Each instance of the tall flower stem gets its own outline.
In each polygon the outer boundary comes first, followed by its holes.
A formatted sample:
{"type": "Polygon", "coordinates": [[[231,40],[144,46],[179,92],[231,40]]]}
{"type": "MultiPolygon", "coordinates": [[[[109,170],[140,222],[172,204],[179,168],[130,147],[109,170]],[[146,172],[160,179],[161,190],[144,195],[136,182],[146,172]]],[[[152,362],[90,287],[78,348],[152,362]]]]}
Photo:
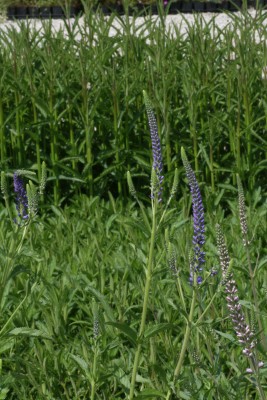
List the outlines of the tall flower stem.
{"type": "Polygon", "coordinates": [[[95,399],[96,387],[96,373],[97,369],[98,351],[98,347],[95,343],[94,348],[93,366],[92,376],[91,393],[90,400],[94,400],[95,399]]]}
{"type": "Polygon", "coordinates": [[[196,288],[194,286],[193,290],[193,293],[190,310],[189,317],[187,323],[184,339],[181,350],[179,358],[175,369],[174,376],[174,380],[178,380],[177,379],[180,373],[183,363],[188,344],[193,325],[193,319],[196,301],[196,288]]]}
{"type": "MultiPolygon", "coordinates": [[[[146,319],[148,307],[151,282],[153,271],[154,251],[155,247],[156,235],[158,230],[157,221],[157,212],[158,204],[162,202],[162,185],[164,177],[163,174],[163,166],[161,145],[155,116],[153,112],[152,105],[145,91],[143,91],[144,99],[149,123],[152,148],[153,163],[151,177],[151,196],[152,218],[151,235],[150,239],[149,252],[147,264],[145,286],[144,290],[143,305],[140,325],[133,367],[130,387],[129,400],[133,400],[136,379],[142,347],[142,342],[146,324],[146,319]]],[[[132,184],[129,173],[128,175],[128,179],[130,190],[134,195],[135,190],[132,184]]]]}
{"type": "MultiPolygon", "coordinates": [[[[183,364],[189,341],[193,326],[194,326],[193,321],[194,313],[197,297],[196,286],[194,285],[193,289],[193,293],[191,303],[189,315],[187,322],[184,338],[178,361],[175,369],[173,379],[174,377],[174,383],[178,378],[180,374],[183,364]]],[[[169,400],[171,396],[171,390],[169,389],[165,400],[169,400]]]]}
{"type": "Polygon", "coordinates": [[[250,277],[252,291],[254,300],[254,304],[256,309],[257,319],[258,325],[260,332],[261,343],[266,351],[267,349],[267,342],[266,338],[264,334],[264,331],[260,315],[259,304],[257,291],[254,278],[254,273],[252,268],[251,259],[248,246],[249,244],[247,236],[246,237],[246,255],[249,269],[249,273],[250,277]]]}
{"type": "Polygon", "coordinates": [[[17,256],[19,255],[23,245],[29,226],[29,224],[28,224],[24,226],[21,238],[20,239],[18,243],[18,237],[19,229],[17,226],[16,228],[12,238],[7,258],[7,260],[4,266],[3,271],[0,282],[0,311],[2,308],[2,301],[6,294],[5,291],[8,280],[14,266],[15,261],[17,256]]]}
{"type": "MultiPolygon", "coordinates": [[[[28,284],[26,289],[26,293],[24,297],[17,307],[16,308],[12,313],[11,315],[2,328],[1,327],[0,333],[0,337],[5,333],[5,329],[7,328],[9,324],[13,319],[16,314],[23,304],[27,298],[30,290],[29,289],[29,284],[28,284]]],[[[35,285],[35,284],[31,287],[31,291],[35,285]]]]}
{"type": "Polygon", "coordinates": [[[251,284],[252,292],[254,300],[255,310],[256,308],[257,320],[258,325],[260,332],[261,342],[266,352],[267,348],[267,341],[264,334],[263,326],[262,321],[260,315],[259,304],[257,290],[255,282],[255,277],[252,265],[249,248],[248,228],[247,221],[244,192],[241,180],[237,173],[236,179],[237,177],[238,194],[239,212],[239,216],[242,235],[244,248],[245,248],[246,255],[248,267],[251,284]]]}
{"type": "Polygon", "coordinates": [[[265,391],[264,391],[260,382],[258,360],[256,354],[253,354],[251,358],[250,357],[250,362],[251,368],[253,372],[255,378],[255,382],[254,383],[259,394],[260,399],[262,400],[266,400],[266,398],[265,391]]]}
{"type": "Polygon", "coordinates": [[[139,330],[138,339],[137,350],[136,348],[134,363],[132,373],[130,389],[129,400],[132,400],[134,397],[134,392],[137,373],[139,365],[139,361],[142,347],[142,340],[144,333],[145,329],[147,312],[148,308],[149,295],[153,270],[154,249],[155,247],[157,220],[156,215],[157,209],[157,205],[158,199],[157,201],[157,197],[154,201],[152,198],[152,212],[153,210],[152,219],[152,225],[150,243],[146,274],[146,279],[144,292],[143,305],[142,311],[141,322],[139,330]]]}
{"type": "Polygon", "coordinates": [[[209,310],[213,303],[216,296],[220,293],[221,289],[220,287],[218,290],[219,291],[216,291],[208,304],[205,309],[206,310],[203,310],[195,324],[196,326],[199,325],[206,314],[209,310]]]}
{"type": "MultiPolygon", "coordinates": [[[[202,267],[205,262],[205,255],[203,248],[205,241],[204,211],[202,199],[198,183],[195,174],[188,161],[184,148],[182,146],[181,151],[181,157],[183,162],[190,188],[192,199],[194,229],[193,240],[193,251],[190,263],[190,283],[192,284],[193,290],[191,304],[182,346],[177,364],[174,373],[174,382],[178,379],[182,368],[193,326],[196,326],[193,322],[195,307],[197,299],[197,286],[203,282],[202,273],[202,267]]],[[[169,399],[171,395],[170,389],[165,400],[169,399]]]]}
{"type": "Polygon", "coordinates": [[[245,318],[239,298],[237,286],[231,269],[230,257],[229,256],[228,251],[223,234],[219,225],[216,225],[217,235],[217,244],[224,283],[227,306],[238,341],[243,348],[242,353],[248,358],[251,368],[249,372],[253,374],[254,381],[252,381],[259,393],[261,400],[267,400],[260,382],[259,368],[262,367],[258,361],[256,346],[256,343],[253,332],[251,330],[250,326],[246,323],[245,318]]]}

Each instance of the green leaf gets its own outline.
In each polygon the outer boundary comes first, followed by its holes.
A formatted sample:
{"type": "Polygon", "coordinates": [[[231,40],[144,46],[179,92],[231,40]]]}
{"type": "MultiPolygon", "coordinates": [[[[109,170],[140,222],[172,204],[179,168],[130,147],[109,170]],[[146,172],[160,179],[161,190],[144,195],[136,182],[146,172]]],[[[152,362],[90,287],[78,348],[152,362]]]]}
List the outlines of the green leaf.
{"type": "Polygon", "coordinates": [[[111,215],[108,219],[106,223],[106,235],[108,239],[110,237],[109,233],[110,227],[111,227],[114,220],[116,220],[117,216],[117,214],[112,214],[114,215],[111,215]]]}
{"type": "Polygon", "coordinates": [[[204,146],[201,144],[199,144],[199,146],[203,155],[208,166],[210,171],[212,170],[211,164],[208,156],[204,146]]]}
{"type": "Polygon", "coordinates": [[[146,167],[150,169],[151,169],[151,166],[150,161],[149,163],[146,159],[139,156],[135,154],[134,154],[133,158],[136,160],[139,165],[146,167]]]}
{"type": "Polygon", "coordinates": [[[133,345],[136,346],[137,342],[137,335],[136,331],[129,327],[130,326],[124,323],[110,322],[105,323],[108,325],[110,325],[115,327],[119,330],[126,335],[133,345]]]}
{"type": "Polygon", "coordinates": [[[52,339],[53,338],[43,331],[37,330],[39,329],[34,329],[26,327],[19,327],[21,328],[16,328],[9,332],[8,334],[11,336],[22,336],[35,337],[39,337],[52,340],[52,339]]]}
{"type": "Polygon", "coordinates": [[[216,333],[221,336],[231,341],[231,342],[235,342],[236,341],[234,337],[230,334],[225,333],[220,331],[215,330],[216,333]]]}
{"type": "Polygon", "coordinates": [[[8,278],[9,279],[7,280],[12,279],[18,275],[22,273],[30,274],[28,273],[30,273],[30,269],[26,267],[23,265],[16,265],[13,269],[8,278]]]}
{"type": "Polygon", "coordinates": [[[186,391],[180,391],[179,393],[179,397],[177,398],[181,399],[186,400],[191,400],[192,398],[192,396],[190,392],[185,390],[186,391]]]}
{"type": "Polygon", "coordinates": [[[225,191],[223,188],[217,196],[214,202],[214,205],[217,206],[218,206],[218,205],[220,202],[222,197],[223,197],[225,191]]]}
{"type": "Polygon", "coordinates": [[[84,183],[85,181],[79,178],[69,176],[59,175],[58,178],[60,180],[65,180],[75,182],[84,183]]]}
{"type": "Polygon", "coordinates": [[[49,114],[50,113],[49,108],[46,102],[41,100],[42,99],[35,99],[35,104],[38,109],[46,119],[49,114]]]}
{"type": "Polygon", "coordinates": [[[99,181],[104,177],[107,175],[111,175],[112,172],[117,170],[117,169],[119,165],[123,165],[123,163],[118,163],[118,164],[110,166],[110,167],[105,168],[103,172],[97,176],[94,180],[95,183],[99,181]]]}
{"type": "Polygon", "coordinates": [[[30,179],[34,178],[36,175],[37,174],[33,171],[21,169],[17,169],[19,170],[16,170],[17,173],[22,176],[26,177],[30,179]]]}
{"type": "Polygon", "coordinates": [[[162,398],[166,398],[166,394],[163,393],[158,390],[154,389],[145,389],[134,398],[137,399],[147,399],[151,398],[155,399],[155,396],[162,398]]]}
{"type": "Polygon", "coordinates": [[[5,400],[7,397],[7,393],[8,395],[9,389],[7,388],[3,388],[5,389],[1,389],[0,394],[0,400],[5,400]]]}
{"type": "Polygon", "coordinates": [[[148,327],[145,331],[144,336],[145,338],[149,338],[154,336],[158,333],[165,330],[173,328],[173,324],[169,323],[159,323],[159,324],[148,327]]]}
{"type": "MultiPolygon", "coordinates": [[[[87,290],[91,292],[95,298],[97,298],[102,305],[104,309],[106,314],[110,321],[115,322],[116,320],[113,314],[113,312],[111,308],[107,302],[104,295],[103,295],[98,291],[94,288],[89,285],[87,286],[87,290]]],[[[86,277],[85,279],[88,281],[86,277]]]]}
{"type": "Polygon", "coordinates": [[[78,365],[85,373],[88,373],[89,370],[88,365],[84,359],[79,356],[78,356],[71,354],[70,355],[70,356],[78,365]]]}
{"type": "Polygon", "coordinates": [[[10,348],[14,346],[14,340],[16,339],[12,338],[4,337],[6,338],[1,338],[0,345],[0,354],[4,353],[5,352],[10,349],[10,348]]]}
{"type": "Polygon", "coordinates": [[[237,188],[232,185],[228,184],[218,184],[217,186],[223,189],[227,189],[231,191],[236,192],[238,191],[237,188]]]}
{"type": "Polygon", "coordinates": [[[120,382],[120,384],[129,390],[130,388],[130,382],[129,378],[125,372],[125,370],[119,367],[120,368],[116,368],[115,375],[118,382],[120,382]]]}
{"type": "Polygon", "coordinates": [[[189,221],[189,218],[186,218],[180,221],[176,222],[175,221],[172,225],[172,229],[175,229],[173,228],[177,229],[181,227],[189,221]]]}
{"type": "Polygon", "coordinates": [[[51,208],[55,215],[63,219],[64,222],[67,223],[67,221],[62,211],[58,208],[53,205],[51,205],[51,208]]]}
{"type": "Polygon", "coordinates": [[[267,257],[263,257],[259,262],[258,266],[257,267],[257,273],[266,263],[267,265],[267,257]]]}

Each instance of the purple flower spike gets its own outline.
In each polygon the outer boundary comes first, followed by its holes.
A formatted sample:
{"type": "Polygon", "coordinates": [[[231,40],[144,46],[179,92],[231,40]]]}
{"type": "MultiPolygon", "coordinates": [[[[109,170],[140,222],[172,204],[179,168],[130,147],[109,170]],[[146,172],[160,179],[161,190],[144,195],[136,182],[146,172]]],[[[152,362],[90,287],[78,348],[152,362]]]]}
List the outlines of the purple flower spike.
{"type": "Polygon", "coordinates": [[[157,197],[159,202],[163,201],[162,200],[163,180],[164,179],[163,172],[163,165],[162,152],[160,140],[158,133],[157,123],[152,107],[151,103],[145,91],[143,91],[144,98],[146,110],[147,112],[151,138],[152,145],[153,165],[153,169],[155,172],[157,181],[156,183],[152,182],[152,198],[156,197],[155,196],[155,192],[157,192],[157,197]]]}
{"type": "MultiPolygon", "coordinates": [[[[185,169],[187,178],[189,182],[190,190],[192,196],[193,216],[193,227],[194,231],[193,236],[193,253],[192,260],[190,263],[191,267],[190,278],[190,282],[193,283],[193,276],[194,272],[201,273],[203,269],[202,267],[205,262],[205,252],[203,251],[203,247],[205,243],[205,236],[204,213],[204,209],[201,195],[198,183],[196,179],[195,174],[191,167],[189,163],[185,152],[182,147],[181,152],[182,159],[185,169]]],[[[201,284],[203,279],[202,276],[197,276],[197,283],[201,284]]]]}
{"type": "Polygon", "coordinates": [[[17,170],[14,174],[13,178],[14,184],[14,191],[16,195],[16,207],[18,214],[19,217],[23,219],[28,219],[29,215],[28,214],[28,201],[26,191],[24,187],[23,180],[18,171],[17,170]]]}

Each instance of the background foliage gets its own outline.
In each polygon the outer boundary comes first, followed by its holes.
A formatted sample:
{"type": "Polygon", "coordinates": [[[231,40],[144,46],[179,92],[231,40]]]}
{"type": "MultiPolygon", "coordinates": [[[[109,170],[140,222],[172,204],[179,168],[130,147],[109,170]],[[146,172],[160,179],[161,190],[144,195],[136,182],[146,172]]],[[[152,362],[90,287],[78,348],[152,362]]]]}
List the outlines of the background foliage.
{"type": "Polygon", "coordinates": [[[71,26],[65,23],[65,31],[53,32],[51,22],[46,21],[39,31],[32,29],[29,22],[20,22],[18,31],[14,26],[0,30],[0,66],[1,70],[0,93],[0,122],[1,168],[7,171],[17,168],[37,169],[39,176],[41,160],[45,160],[49,169],[50,178],[49,189],[57,203],[68,194],[81,192],[103,196],[109,189],[116,196],[125,196],[127,192],[126,181],[126,170],[131,170],[139,190],[146,184],[150,171],[151,153],[148,130],[141,90],[146,90],[153,102],[164,150],[165,172],[170,179],[175,167],[181,168],[181,161],[178,156],[180,147],[184,146],[193,160],[198,180],[205,183],[212,193],[222,190],[231,190],[235,182],[235,172],[239,174],[249,192],[256,186],[266,189],[266,30],[261,28],[264,21],[264,12],[253,17],[248,14],[230,17],[233,28],[227,28],[222,31],[214,26],[212,19],[208,24],[200,16],[196,18],[194,26],[189,26],[186,34],[180,33],[178,25],[168,29],[163,15],[157,20],[148,16],[142,23],[135,17],[116,17],[118,25],[114,25],[115,14],[105,17],[100,13],[94,14],[88,11],[82,23],[78,20],[71,26]]]}

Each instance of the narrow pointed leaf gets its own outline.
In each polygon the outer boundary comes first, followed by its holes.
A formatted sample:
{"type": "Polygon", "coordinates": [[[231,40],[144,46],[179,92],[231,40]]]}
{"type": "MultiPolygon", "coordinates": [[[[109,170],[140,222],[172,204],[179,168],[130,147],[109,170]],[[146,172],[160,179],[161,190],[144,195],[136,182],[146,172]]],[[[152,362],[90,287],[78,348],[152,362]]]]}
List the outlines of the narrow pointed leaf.
{"type": "Polygon", "coordinates": [[[154,336],[160,332],[161,332],[165,330],[171,329],[173,328],[173,324],[169,323],[161,323],[156,325],[148,327],[145,332],[144,335],[145,338],[149,338],[154,336]]]}
{"type": "Polygon", "coordinates": [[[112,322],[108,322],[107,324],[115,327],[120,331],[125,334],[134,346],[136,346],[137,342],[137,335],[136,331],[131,328],[127,324],[123,323],[112,322]]]}

